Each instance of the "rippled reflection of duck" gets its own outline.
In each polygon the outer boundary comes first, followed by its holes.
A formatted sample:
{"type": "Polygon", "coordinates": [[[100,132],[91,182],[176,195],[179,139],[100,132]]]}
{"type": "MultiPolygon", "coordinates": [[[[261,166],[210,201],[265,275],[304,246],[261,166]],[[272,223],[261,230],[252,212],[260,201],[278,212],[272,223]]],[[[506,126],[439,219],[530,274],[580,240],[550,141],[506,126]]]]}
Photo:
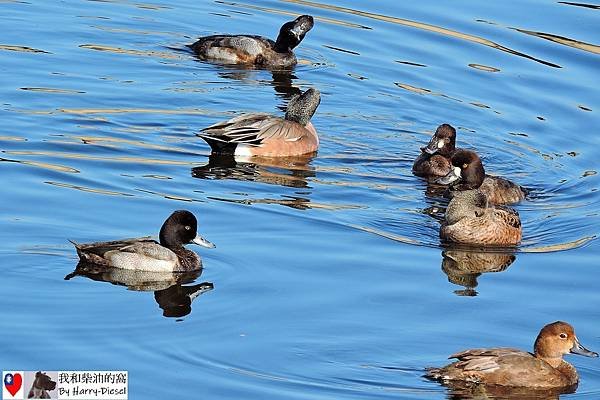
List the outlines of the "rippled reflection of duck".
{"type": "Polygon", "coordinates": [[[435,182],[442,184],[451,184],[450,197],[457,191],[461,191],[478,189],[485,194],[490,204],[500,205],[517,203],[524,199],[526,195],[525,189],[505,178],[486,175],[484,167],[479,157],[475,152],[468,150],[458,150],[451,156],[451,165],[452,167],[446,176],[439,179],[435,182]]]}
{"type": "Polygon", "coordinates": [[[253,157],[250,162],[237,161],[233,155],[227,155],[211,154],[207,165],[192,168],[192,176],[197,178],[206,179],[230,179],[244,181],[254,181],[265,183],[297,188],[309,188],[308,179],[316,176],[315,168],[310,164],[314,157],[311,155],[291,157],[275,158],[253,157]]]}
{"type": "Polygon", "coordinates": [[[446,209],[445,217],[440,229],[440,238],[445,241],[459,244],[487,246],[514,246],[521,242],[522,234],[522,227],[518,213],[514,210],[499,206],[488,206],[488,201],[485,195],[478,190],[457,191],[446,209]]]}
{"type": "Polygon", "coordinates": [[[105,242],[98,242],[83,244],[72,242],[76,249],[81,262],[98,265],[104,267],[155,272],[183,272],[199,270],[202,264],[197,254],[184,248],[184,244],[193,243],[209,248],[215,248],[213,244],[197,234],[197,221],[195,216],[187,210],[179,210],[172,213],[162,225],[159,235],[160,244],[149,237],[127,239],[105,242]]]}
{"type": "Polygon", "coordinates": [[[315,153],[319,145],[319,139],[317,133],[310,120],[320,103],[320,94],[317,89],[311,88],[300,95],[294,97],[289,101],[284,118],[279,117],[264,113],[247,113],[205,128],[198,135],[209,144],[213,153],[220,154],[229,154],[241,157],[289,157],[315,153]]]}
{"type": "Polygon", "coordinates": [[[515,260],[516,256],[511,253],[500,253],[453,249],[449,249],[442,252],[442,271],[447,275],[449,282],[466,287],[465,289],[454,293],[464,296],[474,296],[478,293],[473,289],[478,286],[477,278],[484,273],[497,272],[505,271],[515,260]]]}
{"type": "Polygon", "coordinates": [[[281,28],[276,41],[256,35],[214,35],[201,38],[190,46],[200,59],[227,64],[242,64],[265,68],[288,68],[293,66],[298,62],[292,50],[301,43],[307,32],[311,30],[314,25],[314,18],[309,15],[303,15],[284,24],[281,28]]]}
{"type": "Polygon", "coordinates": [[[459,360],[444,367],[427,369],[426,378],[441,381],[443,384],[461,389],[480,389],[482,384],[492,393],[496,390],[511,397],[516,393],[524,397],[545,393],[553,395],[572,392],[576,389],[579,379],[576,369],[562,358],[565,354],[573,353],[590,357],[598,357],[597,353],[587,350],[579,342],[572,326],[565,322],[557,321],[543,327],[535,341],[533,353],[510,348],[471,349],[459,352],[450,356],[459,360]]]}
{"type": "Polygon", "coordinates": [[[190,313],[193,300],[203,293],[213,289],[213,283],[205,282],[184,286],[200,277],[202,270],[184,273],[154,272],[118,269],[95,264],[80,262],[74,271],[63,278],[69,280],[75,277],[80,276],[96,281],[107,282],[115,285],[124,286],[130,290],[139,291],[153,291],[155,300],[162,310],[165,317],[181,317],[190,313]]]}

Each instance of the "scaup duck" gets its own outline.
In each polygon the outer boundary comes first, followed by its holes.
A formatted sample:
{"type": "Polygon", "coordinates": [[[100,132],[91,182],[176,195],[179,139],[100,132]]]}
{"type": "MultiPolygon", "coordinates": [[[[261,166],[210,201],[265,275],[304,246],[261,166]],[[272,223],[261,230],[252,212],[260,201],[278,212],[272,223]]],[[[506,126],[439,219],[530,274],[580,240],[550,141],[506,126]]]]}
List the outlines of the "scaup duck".
{"type": "Polygon", "coordinates": [[[522,235],[521,221],[517,212],[509,208],[488,206],[488,201],[484,193],[478,190],[457,191],[447,207],[444,220],[440,228],[440,239],[449,242],[469,245],[496,246],[515,246],[521,241],[522,235]]]}
{"type": "Polygon", "coordinates": [[[579,380],[576,369],[570,364],[562,359],[563,355],[571,353],[591,357],[598,357],[597,353],[588,350],[580,344],[572,326],[566,322],[558,321],[544,326],[541,330],[535,341],[533,353],[510,348],[469,349],[449,356],[459,360],[442,368],[429,368],[425,377],[447,383],[458,381],[480,384],[530,388],[539,389],[566,388],[577,384],[579,380]]]}
{"type": "Polygon", "coordinates": [[[446,176],[439,178],[436,182],[441,184],[450,185],[451,197],[455,191],[460,191],[478,189],[485,194],[490,204],[500,205],[517,203],[524,199],[526,195],[525,189],[507,179],[500,177],[486,175],[482,162],[478,155],[473,151],[459,149],[452,155],[451,162],[452,167],[446,176]]]}
{"type": "Polygon", "coordinates": [[[302,15],[292,21],[285,23],[281,28],[276,41],[254,35],[214,35],[201,38],[189,46],[201,59],[229,64],[253,65],[259,67],[292,67],[298,62],[292,50],[300,44],[307,32],[311,30],[314,25],[314,18],[309,15],[302,15]]]}
{"type": "Polygon", "coordinates": [[[455,128],[448,124],[442,124],[437,129],[427,146],[421,148],[421,153],[414,162],[412,169],[414,175],[427,178],[434,178],[446,176],[451,169],[450,157],[455,153],[456,132],[455,128]]]}
{"type": "Polygon", "coordinates": [[[160,230],[159,237],[160,243],[148,237],[84,244],[79,244],[71,241],[74,245],[81,262],[122,269],[158,272],[182,272],[195,271],[201,269],[201,261],[197,254],[184,248],[184,244],[193,243],[212,249],[216,246],[197,234],[197,219],[191,212],[184,210],[179,210],[172,213],[166,220],[160,230]]]}
{"type": "Polygon", "coordinates": [[[202,130],[198,135],[208,143],[215,154],[232,154],[236,156],[259,156],[268,157],[297,156],[316,152],[319,145],[318,135],[310,120],[320,103],[320,94],[317,89],[311,88],[300,95],[295,96],[289,101],[284,119],[265,113],[253,113],[243,114],[226,121],[217,123],[202,130]]]}

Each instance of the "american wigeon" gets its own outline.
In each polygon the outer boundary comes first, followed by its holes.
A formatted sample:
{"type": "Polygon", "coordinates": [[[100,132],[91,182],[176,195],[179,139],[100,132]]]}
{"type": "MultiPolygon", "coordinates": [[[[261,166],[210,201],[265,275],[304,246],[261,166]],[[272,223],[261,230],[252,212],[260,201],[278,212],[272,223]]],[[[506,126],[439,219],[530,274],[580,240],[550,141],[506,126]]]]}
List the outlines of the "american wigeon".
{"type": "Polygon", "coordinates": [[[283,118],[263,113],[253,113],[243,114],[226,121],[217,123],[202,130],[198,135],[210,145],[213,153],[222,154],[232,154],[238,156],[286,157],[313,153],[317,151],[319,144],[319,139],[317,133],[310,120],[320,103],[320,94],[317,89],[311,88],[300,95],[295,96],[289,101],[284,119],[283,118]]]}
{"type": "Polygon", "coordinates": [[[448,124],[442,124],[437,129],[427,146],[421,148],[421,153],[414,162],[412,169],[414,175],[422,177],[431,178],[442,177],[448,174],[451,169],[450,159],[456,150],[455,146],[456,138],[456,132],[455,128],[448,124]]]}
{"type": "Polygon", "coordinates": [[[251,65],[259,67],[292,67],[298,62],[292,50],[300,44],[307,32],[311,30],[314,24],[314,18],[309,15],[302,15],[292,21],[286,23],[282,26],[275,42],[267,38],[254,35],[214,35],[201,38],[189,47],[203,60],[220,62],[226,64],[238,64],[251,65]]]}
{"type": "Polygon", "coordinates": [[[473,151],[460,149],[456,151],[451,158],[451,163],[452,167],[446,176],[438,179],[436,182],[451,185],[451,196],[455,191],[460,191],[478,189],[485,194],[490,204],[495,204],[497,205],[518,203],[525,198],[526,194],[525,190],[520,186],[504,178],[500,177],[486,175],[482,162],[478,155],[473,151]]]}
{"type": "Polygon", "coordinates": [[[571,353],[591,357],[598,357],[597,353],[588,350],[580,344],[572,326],[565,322],[557,321],[543,327],[535,341],[533,353],[509,348],[470,349],[449,356],[459,360],[442,368],[429,368],[425,377],[447,383],[455,381],[460,381],[478,384],[518,387],[524,387],[532,389],[566,388],[577,384],[579,379],[576,369],[570,364],[562,359],[563,355],[571,353]]]}
{"type": "Polygon", "coordinates": [[[184,248],[184,244],[193,243],[209,248],[215,248],[213,244],[197,234],[197,220],[191,212],[184,210],[179,210],[172,213],[162,225],[159,235],[160,244],[148,237],[84,244],[79,244],[71,241],[74,245],[81,262],[122,269],[158,272],[182,272],[195,271],[201,269],[201,262],[197,254],[184,248]]]}
{"type": "Polygon", "coordinates": [[[488,206],[487,197],[479,190],[458,191],[450,202],[446,210],[445,217],[440,229],[440,239],[450,242],[469,245],[494,246],[513,246],[518,244],[522,237],[522,228],[519,216],[517,212],[509,208],[488,206]]]}

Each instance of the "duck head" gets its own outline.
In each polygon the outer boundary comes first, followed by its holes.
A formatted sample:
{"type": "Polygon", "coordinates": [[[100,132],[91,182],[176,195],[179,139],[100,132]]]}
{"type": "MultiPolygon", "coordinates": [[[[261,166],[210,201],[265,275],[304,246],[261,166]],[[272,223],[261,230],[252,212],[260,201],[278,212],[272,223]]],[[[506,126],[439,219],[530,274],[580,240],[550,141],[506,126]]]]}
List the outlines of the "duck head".
{"type": "Polygon", "coordinates": [[[314,25],[314,20],[312,16],[308,15],[303,15],[292,21],[285,23],[281,28],[275,44],[275,51],[282,53],[289,52],[301,43],[306,33],[311,30],[314,25]]]}
{"type": "Polygon", "coordinates": [[[580,344],[572,326],[565,322],[557,321],[543,327],[536,339],[534,346],[534,355],[544,360],[556,368],[562,361],[562,356],[569,353],[581,355],[589,357],[598,357],[598,353],[588,350],[580,344]]]}
{"type": "Polygon", "coordinates": [[[456,132],[455,128],[448,124],[442,124],[437,128],[435,133],[426,147],[421,148],[422,151],[432,155],[437,153],[438,154],[449,157],[455,150],[456,132]]]}
{"type": "Polygon", "coordinates": [[[186,244],[193,243],[204,247],[211,248],[217,247],[214,244],[197,234],[197,219],[192,213],[186,210],[179,210],[172,213],[167,219],[162,226],[159,235],[160,244],[168,248],[179,248],[186,244]]]}
{"type": "Polygon", "coordinates": [[[294,121],[304,126],[307,125],[314,114],[320,103],[320,92],[314,88],[310,88],[300,95],[296,95],[289,100],[285,116],[286,120],[294,121]]]}
{"type": "Polygon", "coordinates": [[[455,189],[460,190],[470,190],[479,188],[485,179],[485,171],[480,158],[475,152],[467,150],[458,150],[453,155],[451,159],[452,168],[447,175],[436,180],[436,183],[455,186],[455,189]]]}

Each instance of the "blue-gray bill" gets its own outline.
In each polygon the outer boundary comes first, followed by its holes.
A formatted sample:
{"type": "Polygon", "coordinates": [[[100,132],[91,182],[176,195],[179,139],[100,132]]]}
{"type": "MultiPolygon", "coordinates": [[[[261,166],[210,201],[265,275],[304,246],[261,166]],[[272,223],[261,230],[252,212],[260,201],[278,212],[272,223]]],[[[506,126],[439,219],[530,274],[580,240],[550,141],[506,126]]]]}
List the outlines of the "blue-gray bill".
{"type": "Polygon", "coordinates": [[[578,339],[577,338],[574,342],[573,346],[570,350],[570,353],[575,354],[576,354],[588,357],[599,357],[598,353],[589,350],[584,347],[579,343],[578,339]]]}
{"type": "Polygon", "coordinates": [[[214,248],[217,246],[211,242],[199,235],[197,235],[191,242],[200,246],[208,248],[214,248]]]}

